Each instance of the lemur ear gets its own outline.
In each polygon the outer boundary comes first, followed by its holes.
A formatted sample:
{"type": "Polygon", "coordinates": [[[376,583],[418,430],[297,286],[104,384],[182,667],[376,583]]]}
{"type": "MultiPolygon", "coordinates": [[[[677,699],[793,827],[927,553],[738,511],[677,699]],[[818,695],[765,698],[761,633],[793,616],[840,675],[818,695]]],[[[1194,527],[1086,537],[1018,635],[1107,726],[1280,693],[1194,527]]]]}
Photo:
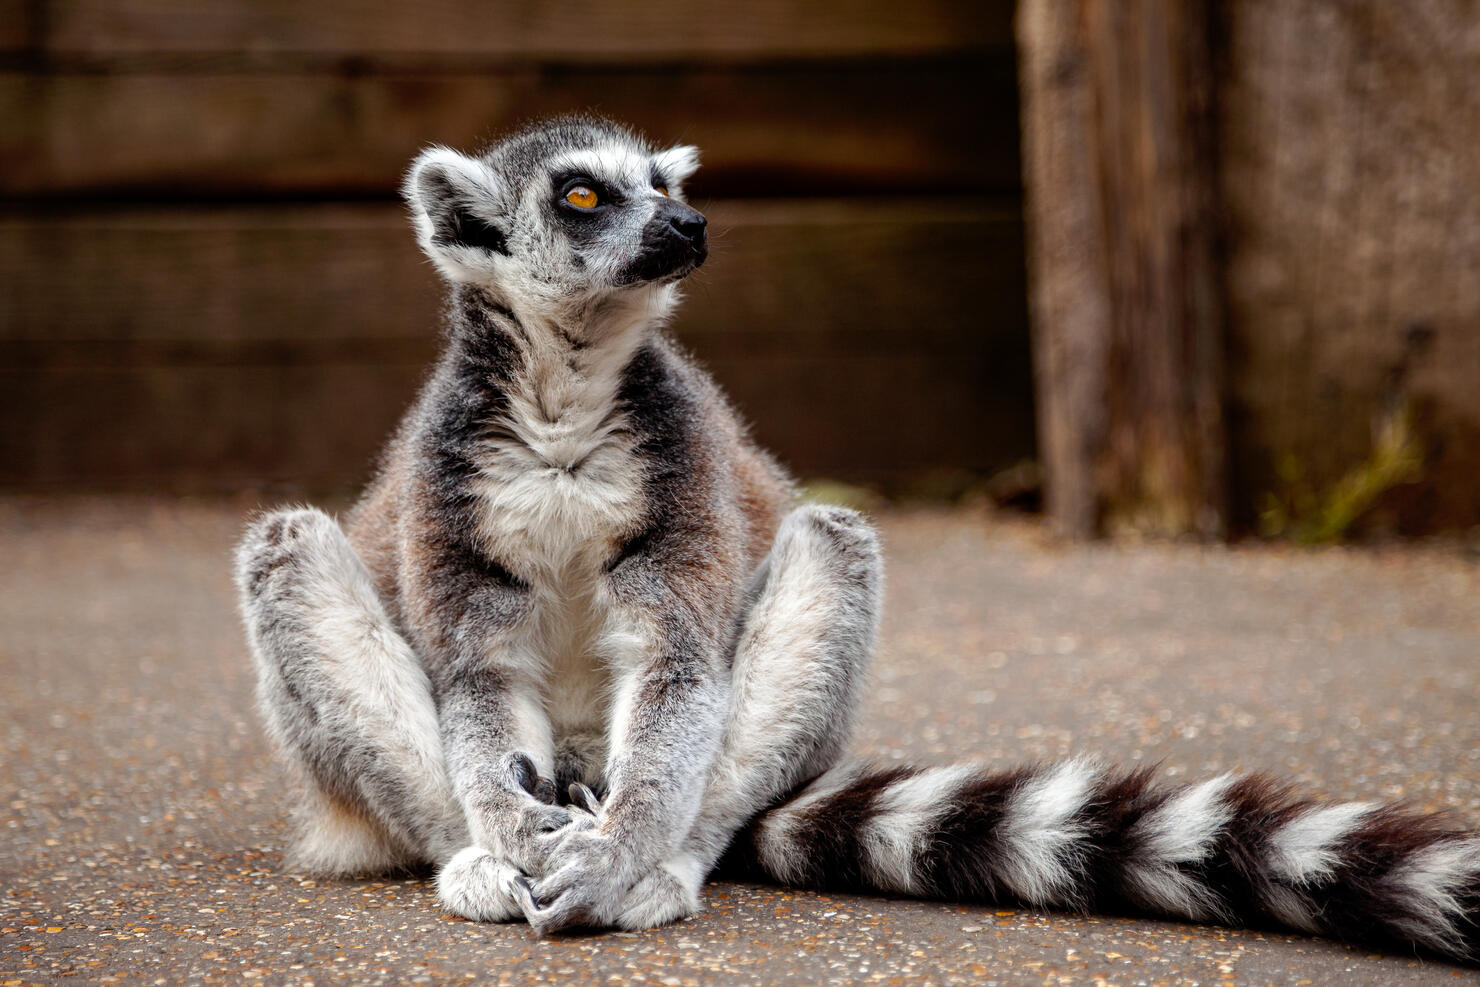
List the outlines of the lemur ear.
{"type": "Polygon", "coordinates": [[[501,185],[494,173],[480,161],[443,147],[432,147],[421,153],[412,165],[403,187],[403,193],[410,206],[422,249],[450,277],[462,279],[490,266],[493,254],[508,255],[506,231],[500,226],[501,185]]]}
{"type": "Polygon", "coordinates": [[[671,193],[678,193],[688,178],[692,176],[699,166],[699,151],[697,147],[689,145],[682,145],[673,147],[658,153],[654,157],[654,163],[671,193]]]}

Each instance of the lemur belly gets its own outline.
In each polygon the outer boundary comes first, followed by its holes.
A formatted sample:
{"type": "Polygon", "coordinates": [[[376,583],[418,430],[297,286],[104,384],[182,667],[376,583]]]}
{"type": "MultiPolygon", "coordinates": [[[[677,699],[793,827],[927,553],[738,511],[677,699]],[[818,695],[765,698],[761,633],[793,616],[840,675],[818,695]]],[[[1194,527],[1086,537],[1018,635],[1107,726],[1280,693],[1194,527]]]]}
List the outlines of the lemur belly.
{"type": "MultiPolygon", "coordinates": [[[[479,531],[490,554],[528,584],[535,603],[529,622],[530,650],[543,664],[545,706],[553,733],[557,758],[598,767],[605,759],[613,679],[618,670],[602,639],[610,624],[605,565],[631,535],[643,509],[642,469],[619,415],[571,414],[552,422],[528,419],[499,423],[508,433],[488,443],[476,487],[483,502],[479,531]]],[[[590,771],[580,770],[574,776],[590,779],[590,771]]]]}
{"type": "Polygon", "coordinates": [[[604,618],[589,594],[542,600],[540,616],[545,632],[547,667],[545,702],[554,742],[555,774],[564,781],[581,780],[596,787],[608,747],[608,727],[615,669],[600,651],[598,639],[604,618]]]}

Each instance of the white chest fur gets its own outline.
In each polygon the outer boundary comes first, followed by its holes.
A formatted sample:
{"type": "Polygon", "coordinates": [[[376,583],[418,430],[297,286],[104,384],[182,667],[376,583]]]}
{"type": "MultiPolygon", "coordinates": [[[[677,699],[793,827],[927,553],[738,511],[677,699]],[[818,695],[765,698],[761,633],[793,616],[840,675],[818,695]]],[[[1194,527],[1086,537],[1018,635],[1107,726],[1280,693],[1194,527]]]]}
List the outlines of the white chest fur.
{"type": "Polygon", "coordinates": [[[494,425],[478,459],[480,470],[474,486],[482,501],[480,528],[489,551],[515,573],[538,588],[582,593],[583,575],[593,577],[631,529],[643,508],[643,468],[635,454],[635,441],[617,400],[620,366],[600,354],[583,359],[572,356],[545,364],[534,362],[522,388],[510,392],[507,412],[494,425]]]}
{"type": "Polygon", "coordinates": [[[474,486],[483,501],[481,532],[492,555],[537,589],[562,590],[565,597],[589,595],[602,566],[632,533],[644,509],[645,466],[636,456],[636,441],[619,400],[624,372],[645,340],[650,326],[671,308],[674,298],[671,285],[648,292],[620,294],[575,304],[545,317],[529,314],[542,306],[527,306],[518,316],[519,370],[503,388],[508,404],[490,425],[474,486]]]}
{"type": "Polygon", "coordinates": [[[524,628],[523,651],[535,659],[544,676],[546,708],[557,735],[591,731],[603,721],[613,670],[600,642],[609,619],[600,585],[606,564],[631,534],[644,509],[644,467],[636,454],[634,438],[618,398],[622,371],[635,348],[635,340],[620,336],[580,348],[547,339],[526,351],[524,371],[507,393],[507,409],[491,425],[477,460],[479,471],[473,486],[480,499],[479,530],[489,554],[530,585],[535,610],[524,628]]]}

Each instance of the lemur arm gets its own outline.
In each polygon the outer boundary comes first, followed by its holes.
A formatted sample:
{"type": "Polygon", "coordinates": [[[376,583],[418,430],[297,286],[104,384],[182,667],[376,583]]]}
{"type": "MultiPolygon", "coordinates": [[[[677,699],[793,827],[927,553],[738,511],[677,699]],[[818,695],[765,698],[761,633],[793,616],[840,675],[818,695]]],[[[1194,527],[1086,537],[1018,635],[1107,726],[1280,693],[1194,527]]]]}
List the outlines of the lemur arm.
{"type": "MultiPolygon", "coordinates": [[[[614,578],[617,595],[641,594],[641,606],[615,606],[611,615],[631,662],[619,677],[611,726],[611,749],[606,772],[608,787],[596,828],[569,831],[551,850],[546,878],[535,884],[525,915],[541,934],[578,923],[607,924],[630,887],[672,853],[693,825],[723,727],[727,706],[728,676],[723,662],[724,628],[720,608],[705,596],[712,587],[687,565],[667,566],[650,557],[628,560],[614,578]]],[[[685,553],[689,559],[713,557],[705,552],[685,553]]]]}
{"type": "Polygon", "coordinates": [[[534,683],[519,681],[520,676],[498,668],[471,668],[455,673],[439,686],[438,699],[443,742],[454,792],[463,809],[472,843],[487,849],[526,873],[537,873],[543,865],[543,852],[536,837],[567,824],[570,814],[552,804],[555,790],[546,776],[550,773],[549,732],[534,683]]]}
{"type": "Polygon", "coordinates": [[[623,683],[621,700],[624,707],[617,710],[607,774],[609,787],[601,818],[601,830],[626,850],[633,868],[632,881],[670,854],[686,835],[699,811],[703,786],[717,748],[726,708],[724,680],[717,669],[717,649],[690,646],[693,651],[662,654],[623,683]]]}
{"type": "Polygon", "coordinates": [[[539,873],[545,852],[536,837],[569,822],[569,812],[553,805],[554,787],[539,776],[552,774],[553,750],[550,726],[541,696],[541,663],[520,649],[518,627],[529,606],[527,593],[511,575],[481,557],[472,547],[451,539],[429,539],[420,543],[424,564],[414,570],[406,597],[412,604],[413,625],[427,630],[417,640],[433,684],[444,750],[455,795],[463,809],[472,843],[489,850],[526,873],[539,873]]]}

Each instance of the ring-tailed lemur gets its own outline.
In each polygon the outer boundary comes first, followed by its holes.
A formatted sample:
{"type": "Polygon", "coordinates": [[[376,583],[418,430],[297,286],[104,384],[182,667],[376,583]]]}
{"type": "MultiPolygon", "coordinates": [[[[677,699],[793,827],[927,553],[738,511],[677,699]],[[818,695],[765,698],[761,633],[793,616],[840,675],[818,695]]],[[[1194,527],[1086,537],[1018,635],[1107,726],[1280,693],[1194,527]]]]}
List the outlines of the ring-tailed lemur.
{"type": "Polygon", "coordinates": [[[841,760],[876,631],[882,582],[878,546],[866,521],[845,509],[797,505],[792,483],[751,441],[714,384],[662,334],[680,280],[706,259],[705,219],[680,194],[698,161],[690,146],[657,151],[626,129],[584,117],[536,124],[472,158],[438,147],[417,158],[405,186],[421,246],[451,285],[444,352],[345,529],[316,509],[281,510],[256,519],[239,549],[237,575],[268,730],[304,786],[298,866],[335,875],[379,871],[419,862],[436,865],[438,898],[449,911],[477,920],[525,919],[540,933],[575,925],[647,928],[695,913],[701,885],[723,856],[750,874],[795,885],[1143,913],[1219,923],[1273,923],[1350,939],[1399,941],[1471,961],[1480,953],[1480,836],[1398,808],[1364,804],[1316,805],[1260,778],[1231,776],[1179,787],[1077,761],[994,773],[978,766],[870,769],[841,760]]]}

